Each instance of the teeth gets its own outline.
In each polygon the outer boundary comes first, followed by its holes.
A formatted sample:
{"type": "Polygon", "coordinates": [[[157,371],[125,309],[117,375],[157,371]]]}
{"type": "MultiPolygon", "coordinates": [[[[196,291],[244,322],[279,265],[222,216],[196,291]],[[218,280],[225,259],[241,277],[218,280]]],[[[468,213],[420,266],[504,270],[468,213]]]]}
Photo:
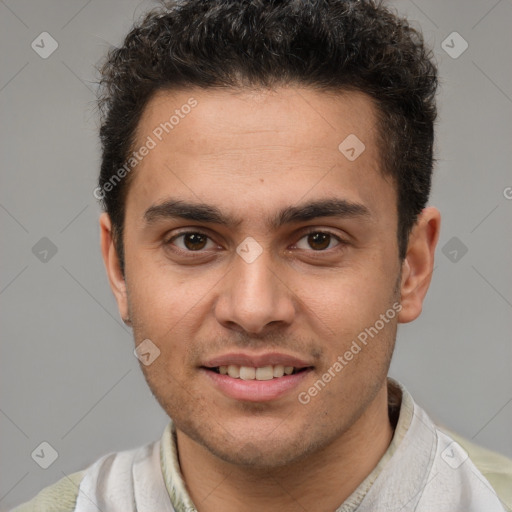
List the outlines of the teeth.
{"type": "Polygon", "coordinates": [[[291,375],[295,370],[294,366],[274,365],[276,366],[269,365],[257,368],[251,367],[232,365],[222,366],[218,367],[218,370],[221,375],[227,375],[233,378],[239,378],[243,380],[255,380],[264,381],[282,377],[286,375],[291,375]]]}
{"type": "Polygon", "coordinates": [[[266,366],[264,367],[256,368],[255,375],[256,380],[269,380],[273,379],[273,367],[271,366],[266,366]]]}
{"type": "Polygon", "coordinates": [[[273,377],[274,377],[278,378],[283,376],[284,374],[284,366],[282,365],[275,365],[273,369],[273,377]]]}
{"type": "Polygon", "coordinates": [[[227,373],[230,377],[235,378],[239,378],[240,376],[240,367],[233,365],[229,365],[227,368],[227,373]]]}
{"type": "Polygon", "coordinates": [[[240,379],[245,380],[254,380],[256,376],[256,369],[251,367],[246,367],[242,366],[239,373],[240,379]]]}

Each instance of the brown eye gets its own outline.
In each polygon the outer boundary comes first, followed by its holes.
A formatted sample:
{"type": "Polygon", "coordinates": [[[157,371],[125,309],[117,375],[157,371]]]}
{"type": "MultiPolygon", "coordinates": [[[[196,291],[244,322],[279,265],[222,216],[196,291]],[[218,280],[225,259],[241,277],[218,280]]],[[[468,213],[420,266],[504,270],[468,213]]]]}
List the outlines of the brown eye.
{"type": "Polygon", "coordinates": [[[323,250],[335,247],[341,243],[340,239],[334,235],[327,232],[312,232],[302,237],[296,245],[297,248],[305,250],[323,251],[323,250]]]}
{"type": "Polygon", "coordinates": [[[213,243],[208,236],[202,233],[196,232],[185,232],[187,233],[182,233],[170,239],[167,243],[169,245],[174,245],[183,251],[194,252],[200,251],[204,249],[211,249],[213,243]]]}
{"type": "Polygon", "coordinates": [[[331,239],[331,235],[324,233],[314,233],[309,235],[308,236],[308,245],[315,250],[322,250],[328,247],[331,239]]]}
{"type": "Polygon", "coordinates": [[[188,249],[193,251],[203,249],[206,244],[207,240],[207,236],[197,233],[192,233],[184,235],[184,244],[188,249]]]}

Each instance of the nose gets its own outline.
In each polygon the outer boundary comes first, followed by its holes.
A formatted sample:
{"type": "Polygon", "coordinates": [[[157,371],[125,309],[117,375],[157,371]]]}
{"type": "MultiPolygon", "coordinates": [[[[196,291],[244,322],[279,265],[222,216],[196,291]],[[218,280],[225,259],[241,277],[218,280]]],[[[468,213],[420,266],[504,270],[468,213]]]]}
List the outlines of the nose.
{"type": "Polygon", "coordinates": [[[218,322],[225,327],[232,330],[243,331],[255,335],[262,334],[267,330],[279,327],[284,328],[292,323],[296,309],[293,293],[284,281],[272,259],[268,251],[264,251],[256,260],[249,263],[242,258],[236,255],[233,262],[233,266],[220,283],[220,293],[215,305],[215,314],[218,322]]]}

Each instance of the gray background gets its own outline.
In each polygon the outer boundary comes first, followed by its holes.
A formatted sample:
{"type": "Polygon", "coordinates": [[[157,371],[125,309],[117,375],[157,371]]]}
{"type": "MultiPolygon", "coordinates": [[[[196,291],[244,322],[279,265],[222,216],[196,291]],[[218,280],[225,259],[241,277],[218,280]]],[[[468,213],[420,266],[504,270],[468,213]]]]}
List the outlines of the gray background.
{"type": "MultiPolygon", "coordinates": [[[[160,437],[167,420],[145,384],[133,352],[131,333],[121,322],[107,282],[99,249],[98,206],[93,196],[99,161],[94,93],[95,65],[111,44],[118,44],[131,25],[151,4],[147,2],[110,0],[0,0],[0,90],[2,167],[0,197],[0,221],[3,238],[0,283],[1,322],[3,335],[0,374],[0,427],[1,431],[0,508],[2,512],[36,494],[40,489],[77,470],[83,469],[104,453],[135,447],[160,437]],[[58,457],[48,469],[42,469],[30,455],[45,440],[58,452],[58,457]],[[45,30],[59,43],[56,51],[44,60],[30,45],[45,30]],[[48,238],[58,251],[53,255],[49,243],[48,238]]],[[[433,418],[480,444],[512,456],[512,343],[512,308],[511,233],[512,161],[511,0],[393,1],[398,10],[410,17],[435,49],[443,81],[439,97],[440,115],[437,132],[437,166],[431,203],[442,210],[443,224],[433,282],[421,319],[401,327],[391,375],[401,380],[433,418]],[[449,35],[456,30],[470,47],[455,59],[442,49],[444,39],[453,53],[461,52],[463,41],[449,35]]]]}

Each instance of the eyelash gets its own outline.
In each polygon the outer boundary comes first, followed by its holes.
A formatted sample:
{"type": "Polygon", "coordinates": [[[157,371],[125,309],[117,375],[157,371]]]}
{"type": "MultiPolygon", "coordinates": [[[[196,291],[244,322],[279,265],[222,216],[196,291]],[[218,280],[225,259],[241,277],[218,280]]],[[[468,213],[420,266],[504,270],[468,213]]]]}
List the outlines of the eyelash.
{"type": "MultiPolygon", "coordinates": [[[[186,250],[180,248],[176,248],[173,243],[176,239],[192,234],[198,234],[206,237],[211,241],[212,241],[211,237],[205,232],[198,230],[192,231],[185,231],[172,236],[171,238],[164,242],[164,246],[169,246],[173,248],[172,250],[179,253],[185,253],[188,255],[195,255],[200,256],[204,255],[207,251],[201,250],[196,251],[186,250]]],[[[323,234],[328,235],[335,239],[338,243],[336,246],[329,249],[319,250],[309,249],[313,253],[326,253],[338,248],[338,249],[348,245],[348,242],[331,232],[327,230],[312,229],[302,234],[297,243],[304,238],[312,234],[323,234]]]]}

